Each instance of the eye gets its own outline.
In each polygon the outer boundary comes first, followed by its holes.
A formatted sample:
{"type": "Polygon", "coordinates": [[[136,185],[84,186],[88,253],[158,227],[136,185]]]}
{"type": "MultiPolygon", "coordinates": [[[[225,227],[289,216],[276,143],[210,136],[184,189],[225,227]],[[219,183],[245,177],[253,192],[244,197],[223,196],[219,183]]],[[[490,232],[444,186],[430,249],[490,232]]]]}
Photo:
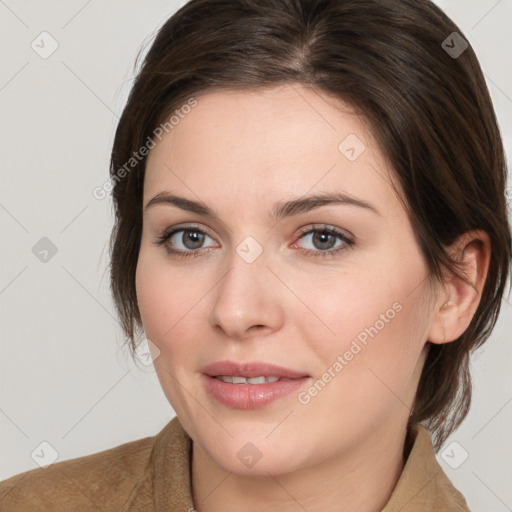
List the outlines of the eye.
{"type": "Polygon", "coordinates": [[[165,245],[168,252],[178,257],[187,257],[199,255],[206,237],[211,238],[206,232],[196,227],[191,226],[186,228],[182,227],[175,228],[169,231],[165,231],[154,243],[158,246],[165,245]]]}
{"type": "Polygon", "coordinates": [[[309,239],[314,248],[313,250],[309,249],[304,249],[304,251],[308,256],[319,257],[332,257],[341,251],[346,250],[353,246],[354,242],[350,237],[336,228],[325,225],[319,225],[312,228],[307,228],[300,233],[299,240],[309,239]],[[337,241],[340,242],[336,245],[337,241]]]}

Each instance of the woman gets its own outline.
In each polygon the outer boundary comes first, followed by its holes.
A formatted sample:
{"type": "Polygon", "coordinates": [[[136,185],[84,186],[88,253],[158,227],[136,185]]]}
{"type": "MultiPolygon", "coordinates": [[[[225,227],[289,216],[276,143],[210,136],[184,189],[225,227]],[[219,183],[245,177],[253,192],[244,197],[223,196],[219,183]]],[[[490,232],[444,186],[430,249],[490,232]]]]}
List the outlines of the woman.
{"type": "Polygon", "coordinates": [[[14,511],[39,506],[39,510],[212,511],[222,510],[467,511],[469,506],[436,463],[435,452],[466,416],[470,403],[469,357],[489,336],[497,318],[510,267],[511,241],[505,196],[506,168],[502,143],[491,102],[478,61],[459,28],[427,0],[191,0],[164,24],[145,58],[118,126],[112,152],[111,175],[116,216],[111,248],[111,285],[118,312],[134,355],[145,336],[163,390],[177,415],[158,435],[12,477],[0,484],[0,507],[14,511]]]}

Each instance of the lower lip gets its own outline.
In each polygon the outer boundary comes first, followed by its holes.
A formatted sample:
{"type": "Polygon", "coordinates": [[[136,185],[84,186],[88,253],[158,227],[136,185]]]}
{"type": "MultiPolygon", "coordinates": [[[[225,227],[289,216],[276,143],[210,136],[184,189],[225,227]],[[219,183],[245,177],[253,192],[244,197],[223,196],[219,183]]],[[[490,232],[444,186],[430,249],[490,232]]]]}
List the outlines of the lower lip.
{"type": "Polygon", "coordinates": [[[226,406],[238,409],[254,409],[261,408],[285,396],[297,391],[310,381],[311,377],[306,377],[288,380],[282,380],[270,383],[258,384],[235,384],[227,383],[219,379],[202,374],[203,379],[207,390],[217,401],[226,406]]]}

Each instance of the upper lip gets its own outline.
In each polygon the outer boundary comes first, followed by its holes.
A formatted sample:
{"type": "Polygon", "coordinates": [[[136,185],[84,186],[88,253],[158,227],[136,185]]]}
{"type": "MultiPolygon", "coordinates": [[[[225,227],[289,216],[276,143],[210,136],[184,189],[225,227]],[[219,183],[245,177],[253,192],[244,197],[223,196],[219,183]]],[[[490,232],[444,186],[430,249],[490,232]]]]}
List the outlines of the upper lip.
{"type": "Polygon", "coordinates": [[[205,374],[211,377],[222,376],[239,376],[249,378],[263,376],[268,377],[291,378],[296,378],[309,377],[306,373],[298,371],[272,364],[263,362],[234,362],[226,360],[213,363],[203,367],[201,371],[205,374]]]}

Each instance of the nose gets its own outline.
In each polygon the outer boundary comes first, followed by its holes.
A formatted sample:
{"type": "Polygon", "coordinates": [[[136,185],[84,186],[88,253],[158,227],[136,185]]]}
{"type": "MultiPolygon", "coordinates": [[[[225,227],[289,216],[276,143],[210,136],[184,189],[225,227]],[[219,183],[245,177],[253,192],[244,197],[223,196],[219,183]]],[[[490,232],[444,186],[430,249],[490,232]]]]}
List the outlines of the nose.
{"type": "Polygon", "coordinates": [[[210,314],[210,322],[213,327],[222,331],[226,337],[240,341],[255,336],[267,335],[280,329],[284,321],[284,305],[286,300],[285,287],[267,266],[267,260],[265,251],[255,260],[249,263],[234,250],[229,262],[229,268],[213,291],[213,304],[210,314]]]}

